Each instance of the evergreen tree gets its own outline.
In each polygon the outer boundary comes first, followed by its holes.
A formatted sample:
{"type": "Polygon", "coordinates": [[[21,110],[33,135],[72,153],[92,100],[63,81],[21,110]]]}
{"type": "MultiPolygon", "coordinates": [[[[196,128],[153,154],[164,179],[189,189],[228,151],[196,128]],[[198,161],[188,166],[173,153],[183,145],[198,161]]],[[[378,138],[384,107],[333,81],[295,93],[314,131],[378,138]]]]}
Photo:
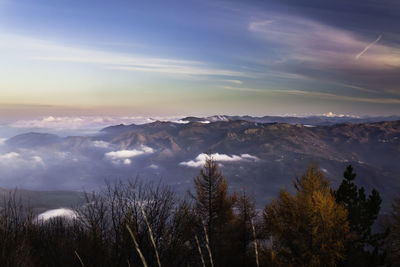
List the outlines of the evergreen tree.
{"type": "Polygon", "coordinates": [[[236,217],[235,224],[235,228],[234,235],[236,248],[237,252],[235,254],[240,260],[240,266],[251,266],[255,264],[255,259],[254,250],[252,246],[250,248],[249,244],[254,244],[254,238],[252,229],[252,225],[255,221],[257,217],[257,213],[254,198],[248,195],[244,189],[238,196],[235,205],[236,217]]]}
{"type": "Polygon", "coordinates": [[[217,162],[210,157],[208,157],[203,169],[200,171],[200,175],[194,179],[195,195],[191,194],[191,195],[195,201],[195,212],[199,219],[204,223],[206,227],[210,245],[217,266],[224,266],[223,262],[229,259],[229,255],[225,250],[229,248],[229,244],[223,244],[229,242],[229,233],[232,227],[232,222],[234,218],[233,209],[233,205],[235,200],[235,196],[230,196],[228,192],[228,185],[218,168],[217,162]]]}
{"type": "Polygon", "coordinates": [[[301,177],[296,179],[295,184],[296,194],[293,195],[284,190],[280,192],[279,197],[266,206],[264,210],[263,217],[266,230],[270,236],[272,241],[271,252],[271,258],[273,266],[336,266],[339,261],[343,260],[344,256],[344,248],[348,238],[349,228],[347,218],[347,211],[340,205],[335,200],[331,192],[328,181],[324,176],[322,172],[315,167],[309,167],[301,177]]]}
{"type": "Polygon", "coordinates": [[[356,176],[351,165],[349,165],[344,173],[344,178],[338,189],[334,194],[338,203],[343,205],[348,210],[348,218],[350,225],[350,229],[352,236],[352,242],[350,242],[347,248],[347,256],[343,266],[374,266],[382,264],[384,259],[384,254],[380,251],[385,237],[385,233],[372,234],[372,226],[378,216],[382,200],[378,192],[374,189],[368,197],[366,196],[364,187],[358,188],[353,181],[355,180],[356,176]]]}
{"type": "Polygon", "coordinates": [[[387,244],[386,244],[389,255],[388,256],[388,263],[392,266],[400,266],[400,197],[396,199],[395,199],[392,205],[392,210],[390,218],[389,226],[390,232],[387,238],[387,244]]]}

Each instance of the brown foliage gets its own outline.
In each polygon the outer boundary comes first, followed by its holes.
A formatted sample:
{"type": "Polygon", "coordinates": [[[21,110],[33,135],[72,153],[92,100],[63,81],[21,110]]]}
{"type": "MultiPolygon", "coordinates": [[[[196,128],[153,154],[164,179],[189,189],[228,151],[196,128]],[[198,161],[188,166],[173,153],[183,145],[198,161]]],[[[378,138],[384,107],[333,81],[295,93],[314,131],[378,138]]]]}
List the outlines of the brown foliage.
{"type": "Polygon", "coordinates": [[[347,212],[343,207],[337,204],[334,197],[332,196],[328,181],[321,172],[315,167],[309,167],[302,176],[295,181],[296,194],[293,195],[286,191],[282,190],[277,200],[272,200],[265,208],[263,216],[267,232],[271,235],[273,244],[271,250],[275,256],[273,262],[278,265],[283,266],[336,266],[339,261],[343,259],[344,247],[348,239],[349,227],[347,219],[347,212]]]}

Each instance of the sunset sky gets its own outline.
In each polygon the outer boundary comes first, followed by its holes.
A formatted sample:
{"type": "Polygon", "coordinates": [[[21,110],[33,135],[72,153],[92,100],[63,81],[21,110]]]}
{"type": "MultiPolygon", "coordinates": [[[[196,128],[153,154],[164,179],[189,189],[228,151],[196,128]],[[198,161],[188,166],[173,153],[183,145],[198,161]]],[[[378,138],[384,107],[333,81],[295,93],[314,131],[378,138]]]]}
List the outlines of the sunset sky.
{"type": "Polygon", "coordinates": [[[328,113],[362,115],[400,115],[400,2],[396,0],[337,0],[331,1],[309,0],[245,1],[188,0],[182,1],[134,1],[0,0],[0,117],[100,115],[133,115],[154,116],[227,114],[272,115],[306,115],[328,113]]]}

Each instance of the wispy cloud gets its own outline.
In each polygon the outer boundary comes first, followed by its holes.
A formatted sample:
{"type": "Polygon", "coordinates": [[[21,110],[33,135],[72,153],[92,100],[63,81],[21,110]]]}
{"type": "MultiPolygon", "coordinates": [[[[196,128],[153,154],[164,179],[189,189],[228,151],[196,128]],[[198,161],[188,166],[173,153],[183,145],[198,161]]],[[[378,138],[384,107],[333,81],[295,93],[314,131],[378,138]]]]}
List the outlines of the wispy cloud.
{"type": "Polygon", "coordinates": [[[240,85],[244,83],[240,80],[232,80],[226,79],[228,80],[222,80],[229,83],[240,85]]]}
{"type": "Polygon", "coordinates": [[[249,24],[249,30],[254,33],[258,34],[259,37],[272,44],[283,46],[279,52],[284,53],[286,60],[296,59],[321,63],[333,66],[343,66],[350,65],[354,67],[366,69],[385,67],[385,68],[396,67],[400,66],[400,49],[383,45],[378,43],[382,36],[380,35],[373,43],[369,43],[359,36],[349,31],[340,29],[315,21],[301,17],[279,14],[271,14],[272,19],[258,21],[254,21],[249,24]],[[371,50],[369,54],[364,56],[362,63],[352,63],[356,54],[358,58],[369,49],[371,50]],[[360,49],[364,49],[359,53],[360,49]]]}
{"type": "Polygon", "coordinates": [[[271,90],[267,89],[252,88],[244,87],[226,86],[220,86],[218,87],[223,89],[235,91],[249,92],[258,93],[267,94],[272,92],[271,90]]]}
{"type": "Polygon", "coordinates": [[[107,69],[126,71],[151,72],[168,74],[202,76],[246,77],[250,74],[236,70],[219,68],[204,62],[169,58],[149,57],[113,52],[69,46],[29,37],[7,34],[0,34],[1,43],[0,48],[5,49],[9,49],[22,55],[29,60],[44,61],[81,63],[86,64],[95,64],[107,69]]]}
{"type": "Polygon", "coordinates": [[[400,104],[400,99],[396,98],[372,98],[353,96],[349,96],[323,92],[315,91],[291,90],[268,89],[252,88],[225,86],[224,86],[219,87],[228,90],[248,92],[270,95],[283,95],[302,96],[307,97],[320,98],[332,100],[337,100],[353,102],[373,103],[378,104],[400,104]]]}
{"type": "Polygon", "coordinates": [[[136,71],[151,72],[171,74],[197,75],[214,76],[221,76],[244,77],[248,77],[251,75],[236,71],[217,69],[209,68],[205,68],[200,66],[186,65],[169,65],[163,64],[165,65],[151,66],[138,65],[136,66],[111,66],[107,68],[111,69],[127,71],[136,71]]]}
{"type": "Polygon", "coordinates": [[[296,90],[275,90],[271,92],[274,92],[284,94],[294,95],[299,96],[306,96],[317,97],[335,100],[340,100],[354,102],[374,103],[379,104],[400,104],[400,99],[394,98],[371,98],[352,96],[348,96],[329,93],[320,92],[316,92],[296,90]]]}
{"type": "MultiPolygon", "coordinates": [[[[400,84],[400,78],[398,71],[400,64],[400,50],[398,46],[380,42],[382,38],[382,34],[372,43],[366,38],[355,32],[330,26],[304,17],[290,15],[269,13],[262,19],[252,21],[248,26],[248,30],[256,37],[264,41],[274,52],[274,59],[264,62],[268,67],[284,73],[292,73],[313,80],[346,84],[350,84],[354,87],[347,86],[348,88],[362,91],[388,94],[393,90],[398,91],[400,84]]],[[[364,102],[373,102],[368,99],[363,99],[364,102]]]]}
{"type": "Polygon", "coordinates": [[[12,160],[20,157],[20,154],[15,152],[11,152],[4,154],[0,155],[0,161],[3,161],[12,160]]]}

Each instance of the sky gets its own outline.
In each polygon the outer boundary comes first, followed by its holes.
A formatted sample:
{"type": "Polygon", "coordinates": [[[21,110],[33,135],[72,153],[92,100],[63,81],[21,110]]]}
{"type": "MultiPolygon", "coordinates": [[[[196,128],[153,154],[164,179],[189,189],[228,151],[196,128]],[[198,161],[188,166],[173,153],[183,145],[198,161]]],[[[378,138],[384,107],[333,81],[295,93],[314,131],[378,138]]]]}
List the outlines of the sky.
{"type": "Polygon", "coordinates": [[[315,0],[223,1],[213,0],[157,1],[25,0],[0,0],[0,121],[27,118],[58,118],[68,116],[203,116],[219,114],[236,115],[312,115],[328,113],[358,115],[356,116],[400,115],[400,2],[396,0],[315,0]]]}

